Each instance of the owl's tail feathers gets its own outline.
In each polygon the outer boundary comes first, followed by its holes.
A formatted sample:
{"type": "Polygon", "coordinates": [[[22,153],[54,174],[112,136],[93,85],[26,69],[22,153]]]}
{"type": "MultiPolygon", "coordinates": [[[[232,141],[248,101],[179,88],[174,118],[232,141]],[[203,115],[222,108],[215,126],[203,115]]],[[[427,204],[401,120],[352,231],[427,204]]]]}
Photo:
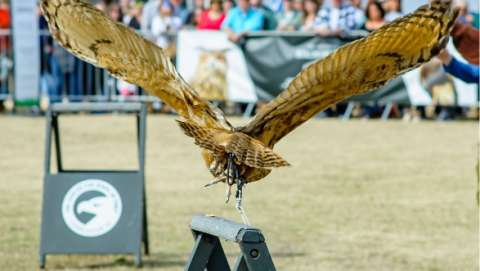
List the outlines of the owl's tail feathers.
{"type": "Polygon", "coordinates": [[[241,163],[246,165],[250,167],[259,168],[269,168],[289,166],[291,165],[279,155],[275,153],[272,149],[266,146],[258,140],[251,137],[243,133],[235,133],[232,137],[232,139],[226,147],[226,152],[235,154],[236,159],[241,163]]]}
{"type": "Polygon", "coordinates": [[[211,151],[218,155],[225,156],[229,153],[234,154],[235,160],[238,164],[244,164],[250,167],[257,168],[268,168],[290,166],[289,163],[258,140],[251,137],[243,133],[217,129],[207,128],[185,121],[177,120],[179,125],[187,136],[194,138],[196,145],[211,151]]]}

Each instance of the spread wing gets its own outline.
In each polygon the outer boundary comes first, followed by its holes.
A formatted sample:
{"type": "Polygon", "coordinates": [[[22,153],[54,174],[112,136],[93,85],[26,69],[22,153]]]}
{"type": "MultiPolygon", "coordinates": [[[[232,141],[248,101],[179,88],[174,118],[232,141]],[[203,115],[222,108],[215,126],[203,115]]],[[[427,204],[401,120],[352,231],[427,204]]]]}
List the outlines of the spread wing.
{"type": "Polygon", "coordinates": [[[436,0],[430,5],[423,6],[413,13],[384,26],[363,39],[358,40],[338,49],[324,59],[314,63],[299,73],[286,90],[262,109],[253,120],[239,130],[271,147],[284,136],[319,112],[340,101],[350,96],[363,93],[383,85],[389,80],[429,60],[439,52],[446,44],[449,34],[458,12],[451,9],[449,1],[445,2],[436,0]]]}
{"type": "Polygon", "coordinates": [[[106,69],[114,76],[118,78],[140,86],[176,110],[185,119],[206,127],[223,128],[231,129],[230,126],[219,109],[211,107],[207,102],[200,98],[197,94],[179,75],[171,62],[161,48],[137,34],[133,30],[113,21],[84,0],[42,0],[41,7],[44,15],[48,22],[51,33],[60,44],[77,57],[94,65],[106,69]]]}

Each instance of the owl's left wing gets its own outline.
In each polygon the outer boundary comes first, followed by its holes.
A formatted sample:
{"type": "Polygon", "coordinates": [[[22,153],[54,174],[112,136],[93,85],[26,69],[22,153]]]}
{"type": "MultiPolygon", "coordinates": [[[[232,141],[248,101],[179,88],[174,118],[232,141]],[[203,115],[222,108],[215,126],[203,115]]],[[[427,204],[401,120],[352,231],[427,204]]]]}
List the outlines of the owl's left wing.
{"type": "Polygon", "coordinates": [[[298,74],[285,91],[267,105],[257,114],[253,120],[239,130],[259,140],[269,147],[273,147],[281,138],[319,112],[340,101],[350,96],[363,93],[383,85],[389,80],[429,60],[439,52],[447,43],[449,34],[459,12],[451,9],[450,1],[437,0],[428,5],[423,6],[414,12],[382,27],[368,36],[340,48],[324,59],[312,64],[298,74]]]}
{"type": "Polygon", "coordinates": [[[85,0],[41,0],[41,8],[54,38],[65,48],[74,55],[96,66],[107,69],[113,76],[140,86],[147,90],[150,94],[158,97],[172,108],[185,119],[198,125],[219,129],[231,130],[231,125],[226,121],[222,112],[218,109],[210,105],[197,94],[184,80],[178,73],[169,59],[162,49],[139,35],[129,28],[108,18],[102,11],[98,10],[85,0]]]}

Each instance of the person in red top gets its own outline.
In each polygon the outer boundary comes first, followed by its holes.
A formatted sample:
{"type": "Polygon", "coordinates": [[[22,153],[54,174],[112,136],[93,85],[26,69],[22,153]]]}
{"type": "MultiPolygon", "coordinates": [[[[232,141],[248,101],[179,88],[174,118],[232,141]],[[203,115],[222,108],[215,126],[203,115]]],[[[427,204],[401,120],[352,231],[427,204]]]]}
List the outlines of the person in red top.
{"type": "MultiPolygon", "coordinates": [[[[8,33],[0,33],[0,96],[8,93],[8,78],[11,71],[12,66],[10,44],[10,39],[8,33]]],[[[10,30],[11,25],[10,10],[9,6],[8,1],[4,0],[0,0],[0,29],[4,31],[6,30],[10,30]]]]}
{"type": "Polygon", "coordinates": [[[8,2],[3,0],[4,1],[0,1],[0,28],[3,29],[9,29],[10,27],[10,14],[8,2]]]}
{"type": "Polygon", "coordinates": [[[203,11],[200,15],[197,28],[201,30],[220,30],[221,28],[222,23],[225,18],[225,14],[222,9],[222,1],[220,0],[212,0],[211,2],[210,9],[203,11]]]}

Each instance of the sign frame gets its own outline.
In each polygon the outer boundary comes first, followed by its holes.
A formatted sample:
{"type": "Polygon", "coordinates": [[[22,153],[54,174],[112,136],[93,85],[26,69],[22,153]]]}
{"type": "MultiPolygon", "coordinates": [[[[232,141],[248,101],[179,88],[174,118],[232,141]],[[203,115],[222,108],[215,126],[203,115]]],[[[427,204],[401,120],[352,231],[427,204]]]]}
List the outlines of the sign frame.
{"type": "Polygon", "coordinates": [[[41,239],[39,253],[39,268],[45,268],[47,254],[135,254],[135,266],[140,267],[142,260],[142,244],[146,255],[149,254],[148,224],[145,185],[146,108],[144,104],[136,103],[77,103],[73,104],[52,104],[46,114],[47,122],[46,127],[44,177],[41,228],[41,239]],[[63,167],[59,123],[58,119],[61,114],[77,113],[80,112],[114,112],[135,114],[136,120],[138,157],[139,165],[138,170],[68,170],[63,167]],[[52,172],[52,142],[55,146],[56,172],[52,172]]]}

